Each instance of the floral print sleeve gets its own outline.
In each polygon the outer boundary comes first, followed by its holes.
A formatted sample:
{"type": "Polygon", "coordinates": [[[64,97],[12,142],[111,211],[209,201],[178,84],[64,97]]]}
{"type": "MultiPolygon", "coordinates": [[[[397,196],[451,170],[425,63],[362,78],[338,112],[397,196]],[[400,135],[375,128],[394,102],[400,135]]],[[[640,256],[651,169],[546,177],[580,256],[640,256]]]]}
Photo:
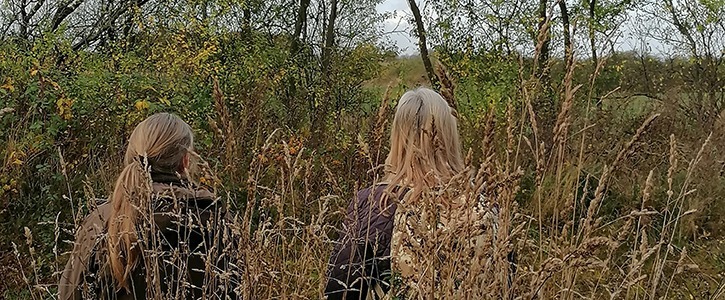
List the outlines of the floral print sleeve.
{"type": "MultiPolygon", "coordinates": [[[[406,299],[417,299],[429,296],[426,291],[442,291],[469,276],[474,276],[492,263],[492,257],[498,225],[499,208],[497,204],[487,202],[483,197],[456,197],[454,201],[446,202],[428,200],[433,199],[441,200],[442,195],[427,195],[426,201],[412,205],[408,203],[400,203],[394,219],[394,227],[391,248],[392,267],[394,274],[400,278],[399,282],[393,285],[393,296],[406,299]],[[459,264],[454,267],[444,266],[457,260],[446,258],[466,256],[466,264],[459,264]],[[454,274],[442,274],[440,270],[450,270],[454,270],[454,274]]],[[[434,298],[441,298],[447,295],[434,293],[434,298]]]]}

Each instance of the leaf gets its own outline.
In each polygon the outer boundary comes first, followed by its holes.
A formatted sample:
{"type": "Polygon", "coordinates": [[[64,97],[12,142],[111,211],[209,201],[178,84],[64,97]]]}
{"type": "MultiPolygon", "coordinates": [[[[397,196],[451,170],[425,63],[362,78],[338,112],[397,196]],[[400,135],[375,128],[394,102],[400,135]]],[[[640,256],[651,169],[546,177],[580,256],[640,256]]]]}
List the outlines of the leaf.
{"type": "Polygon", "coordinates": [[[12,84],[12,80],[11,78],[7,78],[5,82],[0,88],[4,89],[10,92],[11,94],[15,90],[13,85],[12,84]]]}
{"type": "Polygon", "coordinates": [[[149,107],[149,103],[145,100],[139,100],[141,101],[137,101],[134,106],[139,111],[150,108],[149,107]]]}
{"type": "Polygon", "coordinates": [[[48,80],[51,85],[55,90],[59,90],[60,88],[59,84],[57,82],[50,80],[48,80]]]}
{"type": "Polygon", "coordinates": [[[72,107],[74,100],[64,97],[62,97],[57,100],[56,104],[58,109],[58,112],[59,116],[65,120],[70,120],[73,116],[71,107],[72,107]]]}

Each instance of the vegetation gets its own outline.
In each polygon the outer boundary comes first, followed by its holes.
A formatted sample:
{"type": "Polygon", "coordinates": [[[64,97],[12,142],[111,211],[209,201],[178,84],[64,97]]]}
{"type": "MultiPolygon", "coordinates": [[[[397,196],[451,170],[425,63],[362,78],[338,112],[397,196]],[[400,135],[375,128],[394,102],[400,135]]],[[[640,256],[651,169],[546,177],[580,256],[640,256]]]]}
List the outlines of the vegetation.
{"type": "MultiPolygon", "coordinates": [[[[725,4],[721,1],[670,0],[504,1],[407,1],[418,11],[410,20],[424,56],[398,57],[377,25],[388,16],[376,11],[377,0],[170,1],[0,0],[0,237],[0,299],[52,299],[76,228],[97,198],[106,198],[118,173],[127,135],[140,120],[160,110],[176,113],[193,126],[202,161],[197,180],[214,187],[237,215],[233,228],[241,236],[239,253],[245,298],[320,298],[328,259],[344,209],[357,190],[377,180],[387,152],[388,125],[397,100],[406,89],[433,83],[457,109],[470,175],[476,179],[476,191],[456,179],[445,193],[483,193],[502,207],[496,245],[478,254],[488,265],[453,259],[426,262],[450,277],[426,291],[443,298],[463,296],[471,298],[609,298],[645,299],[666,298],[725,299],[725,207],[719,203],[725,194],[724,162],[725,54],[725,4]],[[644,46],[626,52],[614,52],[616,36],[635,32],[644,46]],[[507,262],[507,254],[516,252],[518,265],[514,273],[507,262]],[[645,43],[659,44],[670,53],[652,53],[645,43]]],[[[426,237],[432,245],[452,246],[457,236],[426,237]]]]}

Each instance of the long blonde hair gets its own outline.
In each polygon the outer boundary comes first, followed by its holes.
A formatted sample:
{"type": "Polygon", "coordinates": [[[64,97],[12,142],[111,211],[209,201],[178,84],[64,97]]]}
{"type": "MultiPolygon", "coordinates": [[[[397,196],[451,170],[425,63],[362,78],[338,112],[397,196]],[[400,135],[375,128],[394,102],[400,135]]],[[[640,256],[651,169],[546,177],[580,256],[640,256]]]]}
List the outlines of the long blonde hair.
{"type": "Polygon", "coordinates": [[[166,113],[159,113],[149,117],[137,125],[130,137],[124,160],[124,168],[116,181],[114,190],[110,200],[112,211],[107,224],[108,240],[108,260],[111,274],[118,289],[123,288],[128,289],[128,278],[136,265],[140,252],[136,227],[138,216],[138,208],[143,207],[144,201],[150,199],[152,193],[147,171],[173,173],[183,168],[184,161],[192,150],[193,144],[193,134],[189,125],[175,115],[166,113]]]}
{"type": "Polygon", "coordinates": [[[455,112],[439,94],[430,89],[421,87],[407,92],[403,95],[398,103],[391,130],[391,138],[390,151],[386,160],[384,181],[392,185],[409,187],[420,193],[422,189],[445,183],[465,168],[462,156],[455,112]]]}

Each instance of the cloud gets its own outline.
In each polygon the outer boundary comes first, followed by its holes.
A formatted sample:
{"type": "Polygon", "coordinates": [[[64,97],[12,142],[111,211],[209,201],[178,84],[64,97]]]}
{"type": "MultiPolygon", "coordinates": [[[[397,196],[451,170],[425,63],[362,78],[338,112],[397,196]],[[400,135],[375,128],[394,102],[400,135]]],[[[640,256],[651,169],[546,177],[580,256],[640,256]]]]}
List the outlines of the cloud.
{"type": "Polygon", "coordinates": [[[415,39],[409,34],[411,27],[407,19],[409,9],[406,0],[386,0],[377,6],[377,11],[384,13],[390,13],[389,17],[383,23],[384,35],[389,39],[400,49],[400,55],[410,55],[418,52],[415,39]]]}
{"type": "Polygon", "coordinates": [[[408,10],[408,5],[406,0],[386,0],[377,6],[377,7],[379,11],[393,11],[397,10],[406,11],[408,10]]]}

